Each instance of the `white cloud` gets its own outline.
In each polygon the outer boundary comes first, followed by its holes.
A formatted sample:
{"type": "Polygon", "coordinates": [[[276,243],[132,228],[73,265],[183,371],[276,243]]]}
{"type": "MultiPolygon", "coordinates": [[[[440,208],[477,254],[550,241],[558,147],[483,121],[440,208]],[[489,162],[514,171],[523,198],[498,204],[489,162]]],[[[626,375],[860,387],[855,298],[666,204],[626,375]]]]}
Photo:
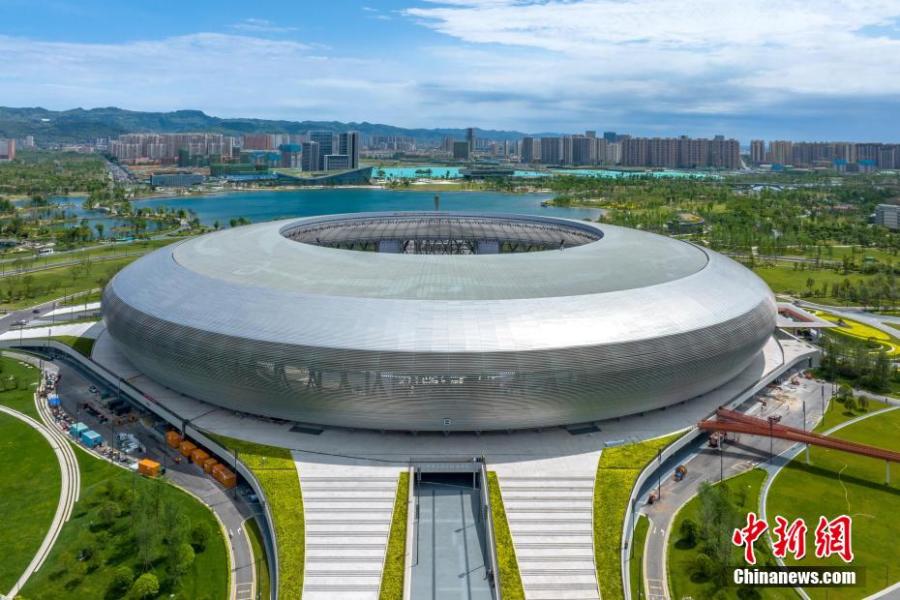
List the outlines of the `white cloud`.
{"type": "Polygon", "coordinates": [[[827,95],[900,93],[900,40],[891,37],[866,35],[866,28],[885,28],[900,18],[900,3],[895,0],[823,0],[814,4],[804,0],[722,2],[718,0],[434,0],[427,5],[407,9],[404,13],[436,31],[466,42],[535,49],[553,53],[560,64],[580,63],[582,76],[592,74],[615,86],[623,80],[644,79],[676,88],[689,97],[699,78],[745,89],[748,95],[784,95],[794,92],[827,95]]]}
{"type": "Polygon", "coordinates": [[[296,31],[297,27],[280,26],[266,19],[256,18],[248,18],[232,25],[231,28],[238,31],[253,33],[284,33],[296,31]]]}

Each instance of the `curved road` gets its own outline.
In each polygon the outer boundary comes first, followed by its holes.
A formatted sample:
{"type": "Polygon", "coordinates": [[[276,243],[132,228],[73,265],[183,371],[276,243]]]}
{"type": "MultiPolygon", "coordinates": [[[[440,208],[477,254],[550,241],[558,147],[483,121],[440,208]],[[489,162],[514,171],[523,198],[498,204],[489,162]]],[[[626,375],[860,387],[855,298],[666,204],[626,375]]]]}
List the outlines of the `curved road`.
{"type": "MultiPolygon", "coordinates": [[[[29,416],[4,406],[0,406],[0,411],[17,418],[36,430],[45,438],[53,449],[59,462],[61,473],[61,489],[59,503],[49,530],[32,560],[7,595],[10,599],[16,596],[34,572],[40,568],[49,554],[66,521],[70,518],[73,507],[80,494],[80,471],[74,452],[62,433],[52,427],[48,427],[29,416]]],[[[35,403],[40,410],[41,403],[36,396],[35,403]]]]}
{"type": "MultiPolygon", "coordinates": [[[[730,434],[731,440],[721,451],[699,446],[683,462],[689,469],[683,481],[676,483],[671,477],[661,480],[662,499],[651,505],[644,505],[640,511],[650,519],[643,560],[644,583],[648,600],[669,600],[670,596],[667,575],[667,543],[672,523],[679,509],[696,494],[703,481],[719,481],[720,476],[727,478],[750,469],[769,460],[770,447],[775,457],[795,443],[790,441],[773,439],[771,447],[769,437],[741,435],[737,437],[730,434]]],[[[765,407],[755,399],[745,413],[762,418],[778,415],[784,424],[799,427],[804,427],[810,430],[821,416],[824,399],[831,396],[831,385],[801,378],[798,386],[789,386],[782,392],[767,396],[765,407]],[[805,416],[803,408],[804,401],[806,405],[805,416]]]]}

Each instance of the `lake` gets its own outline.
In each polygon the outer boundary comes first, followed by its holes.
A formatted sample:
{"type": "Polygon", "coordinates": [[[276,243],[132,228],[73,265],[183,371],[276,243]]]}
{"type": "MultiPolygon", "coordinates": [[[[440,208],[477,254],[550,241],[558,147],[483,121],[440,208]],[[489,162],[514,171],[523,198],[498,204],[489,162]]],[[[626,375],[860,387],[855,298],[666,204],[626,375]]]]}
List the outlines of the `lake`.
{"type": "Polygon", "coordinates": [[[542,207],[541,202],[551,198],[551,194],[515,194],[481,191],[401,191],[361,188],[341,188],[337,189],[304,189],[296,190],[231,192],[198,196],[184,196],[143,200],[135,203],[135,207],[155,208],[161,206],[177,209],[193,210],[203,225],[211,225],[216,221],[226,228],[230,219],[244,217],[255,223],[285,218],[359,212],[434,210],[434,195],[440,195],[440,210],[453,211],[498,212],[553,216],[572,219],[599,218],[603,211],[599,209],[571,207],[542,207]]]}

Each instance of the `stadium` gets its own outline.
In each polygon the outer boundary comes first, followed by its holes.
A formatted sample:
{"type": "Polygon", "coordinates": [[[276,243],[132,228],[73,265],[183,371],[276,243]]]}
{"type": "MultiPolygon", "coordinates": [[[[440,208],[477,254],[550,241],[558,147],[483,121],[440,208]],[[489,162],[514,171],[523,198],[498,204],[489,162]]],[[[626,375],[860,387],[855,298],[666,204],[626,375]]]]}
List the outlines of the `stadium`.
{"type": "Polygon", "coordinates": [[[775,330],[776,304],[766,283],[731,259],[689,243],[632,229],[556,218],[497,214],[419,212],[334,215],[272,222],[215,232],[158,250],[120,271],[103,292],[103,310],[109,334],[118,350],[140,371],[177,392],[235,411],[322,426],[411,431],[484,431],[550,427],[595,422],[662,408],[714,390],[745,370],[775,330]]]}

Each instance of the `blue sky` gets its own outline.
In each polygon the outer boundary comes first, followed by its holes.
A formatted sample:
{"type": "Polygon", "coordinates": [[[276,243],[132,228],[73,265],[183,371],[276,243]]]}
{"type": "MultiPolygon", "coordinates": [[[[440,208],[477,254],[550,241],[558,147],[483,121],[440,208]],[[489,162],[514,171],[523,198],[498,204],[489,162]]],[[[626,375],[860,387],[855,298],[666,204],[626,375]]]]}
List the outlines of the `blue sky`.
{"type": "Polygon", "coordinates": [[[138,110],[201,109],[213,115],[379,122],[411,127],[475,127],[544,131],[614,130],[648,135],[725,135],[740,137],[900,141],[900,0],[741,0],[548,0],[230,1],[133,2],[0,0],[0,105],[57,108],[114,106],[138,110]]]}

